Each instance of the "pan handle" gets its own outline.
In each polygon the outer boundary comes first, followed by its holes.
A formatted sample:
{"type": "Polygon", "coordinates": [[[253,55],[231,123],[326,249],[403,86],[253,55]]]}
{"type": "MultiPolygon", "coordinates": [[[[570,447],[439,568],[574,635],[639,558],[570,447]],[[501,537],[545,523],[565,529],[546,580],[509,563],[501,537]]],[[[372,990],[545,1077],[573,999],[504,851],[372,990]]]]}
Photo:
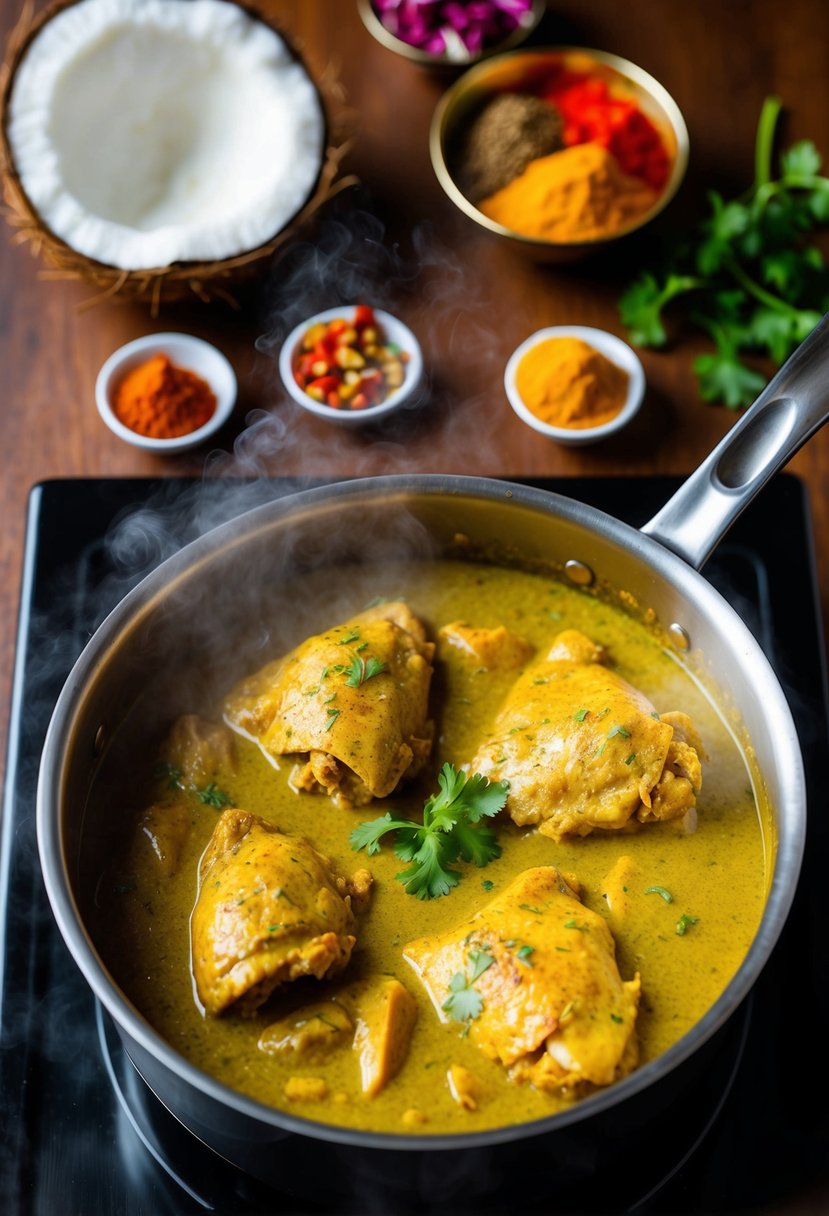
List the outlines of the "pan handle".
{"type": "Polygon", "coordinates": [[[691,564],[699,570],[719,541],[764,485],[829,418],[829,317],[828,313],[784,364],[751,407],[743,415],[697,469],[642,530],[691,564]]]}

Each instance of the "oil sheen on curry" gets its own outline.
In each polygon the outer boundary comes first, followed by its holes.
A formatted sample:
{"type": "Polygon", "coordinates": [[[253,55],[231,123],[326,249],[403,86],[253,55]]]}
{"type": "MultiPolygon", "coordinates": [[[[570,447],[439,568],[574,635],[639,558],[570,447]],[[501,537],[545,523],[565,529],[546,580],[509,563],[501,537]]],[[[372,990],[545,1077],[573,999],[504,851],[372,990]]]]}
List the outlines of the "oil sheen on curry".
{"type": "Polygon", "coordinates": [[[306,605],[288,645],[239,673],[219,701],[169,723],[132,799],[124,847],[98,884],[96,936],[115,978],[160,1034],[197,1067],[266,1104],[321,1122],[394,1133],[462,1133],[545,1117],[622,1078],[675,1043],[715,1001],[742,961],[759,924],[767,882],[761,817],[741,750],[706,695],[643,625],[597,599],[540,575],[473,563],[445,561],[358,571],[332,599],[332,576],[311,576],[296,601],[306,605]]]}

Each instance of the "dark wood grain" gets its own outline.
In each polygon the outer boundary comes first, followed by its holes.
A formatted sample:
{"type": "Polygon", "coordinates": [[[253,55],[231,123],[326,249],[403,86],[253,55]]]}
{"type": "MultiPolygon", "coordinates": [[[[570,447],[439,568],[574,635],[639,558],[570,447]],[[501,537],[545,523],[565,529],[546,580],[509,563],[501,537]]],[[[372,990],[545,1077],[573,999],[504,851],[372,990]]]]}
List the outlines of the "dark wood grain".
{"type": "MultiPolygon", "coordinates": [[[[336,274],[354,273],[382,247],[400,254],[382,262],[382,290],[421,337],[433,381],[433,404],[380,441],[364,433],[348,434],[302,415],[281,392],[272,354],[282,315],[271,306],[274,285],[285,282],[285,263],[243,297],[240,311],[194,303],[164,308],[156,319],[143,306],[107,301],[88,308],[88,288],[43,277],[41,264],[0,230],[0,450],[3,466],[0,497],[0,736],[6,733],[27,493],[35,482],[49,477],[200,474],[206,453],[163,461],[124,445],[104,428],[95,410],[93,386],[100,363],[120,342],[164,328],[184,329],[209,337],[231,357],[240,379],[241,397],[233,421],[219,438],[224,457],[211,459],[211,473],[350,475],[409,470],[515,475],[686,474],[735,421],[733,413],[700,402],[690,366],[700,344],[685,337],[667,352],[643,354],[649,389],[640,419],[615,443],[579,450],[556,447],[526,428],[507,407],[502,384],[504,362],[518,341],[540,325],[567,321],[621,331],[615,306],[621,284],[651,254],[651,233],[616,254],[566,268],[540,267],[521,259],[474,229],[445,199],[429,166],[428,133],[431,115],[447,81],[401,60],[372,41],[347,0],[272,2],[259,6],[295,37],[315,69],[338,74],[354,116],[353,146],[344,167],[361,182],[326,213],[325,237],[352,233],[349,255],[333,262],[336,274]]],[[[737,188],[751,179],[753,131],[763,98],[772,91],[784,98],[786,138],[811,137],[829,154],[829,7],[824,0],[697,0],[692,4],[562,0],[549,8],[539,41],[600,47],[627,56],[655,75],[672,92],[687,117],[692,147],[690,171],[679,197],[658,224],[665,233],[697,214],[709,185],[737,188]]],[[[813,439],[791,465],[810,489],[824,620],[829,621],[829,430],[813,439]]],[[[2,29],[9,32],[19,15],[19,0],[0,0],[2,29]]],[[[292,285],[292,300],[301,292],[325,288],[307,274],[292,285]]]]}

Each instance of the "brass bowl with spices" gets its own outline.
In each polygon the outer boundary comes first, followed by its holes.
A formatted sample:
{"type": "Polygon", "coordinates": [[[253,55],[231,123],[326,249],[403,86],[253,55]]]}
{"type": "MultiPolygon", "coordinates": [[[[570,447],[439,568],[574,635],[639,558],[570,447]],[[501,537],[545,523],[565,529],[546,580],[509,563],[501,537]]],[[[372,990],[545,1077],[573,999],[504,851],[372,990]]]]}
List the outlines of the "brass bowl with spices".
{"type": "Polygon", "coordinates": [[[522,254],[540,262],[574,261],[640,229],[662,212],[679,189],[688,163],[688,132],[680,110],[668,92],[643,69],[615,55],[592,49],[558,47],[515,51],[498,56],[471,68],[444,94],[434,113],[430,134],[430,152],[434,171],[448,198],[472,221],[522,254]]]}

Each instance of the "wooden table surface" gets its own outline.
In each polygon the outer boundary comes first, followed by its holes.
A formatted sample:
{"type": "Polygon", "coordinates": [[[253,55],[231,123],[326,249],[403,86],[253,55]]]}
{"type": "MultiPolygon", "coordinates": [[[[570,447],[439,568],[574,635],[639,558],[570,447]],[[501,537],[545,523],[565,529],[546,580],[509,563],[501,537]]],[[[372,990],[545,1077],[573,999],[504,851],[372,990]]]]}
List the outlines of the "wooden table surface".
{"type": "MultiPolygon", "coordinates": [[[[6,738],[27,496],[32,485],[45,478],[200,475],[207,453],[162,460],[125,445],[106,430],[95,410],[94,381],[102,361],[123,341],[166,328],[192,331],[212,339],[233,361],[241,386],[239,404],[208,465],[211,475],[285,474],[347,476],[411,470],[519,476],[688,474],[732,424],[736,414],[700,401],[690,364],[704,344],[685,335],[667,352],[642,354],[649,389],[638,421],[618,441],[578,450],[547,443],[516,419],[504,400],[503,365],[515,345],[538,326],[565,322],[592,325],[622,333],[617,311],[618,290],[651,254],[650,236],[632,241],[616,255],[565,268],[540,267],[521,260],[458,215],[444,197],[429,166],[428,133],[432,112],[447,82],[394,56],[369,38],[349,0],[262,0],[260,7],[297,39],[315,70],[335,70],[354,114],[354,142],[344,167],[363,184],[342,197],[326,218],[323,257],[299,259],[305,271],[290,287],[316,304],[327,277],[352,275],[356,296],[379,299],[398,289],[400,311],[420,336],[433,380],[433,402],[410,427],[383,440],[345,432],[302,415],[280,390],[272,351],[280,320],[271,303],[273,277],[246,294],[240,311],[195,303],[166,307],[154,318],[145,306],[108,301],[88,308],[89,288],[42,277],[40,263],[0,230],[0,520],[0,738],[6,738]],[[421,268],[413,278],[413,253],[421,268]]],[[[824,0],[699,0],[683,5],[640,0],[556,0],[549,7],[538,41],[599,47],[634,60],[664,84],[684,111],[691,138],[690,168],[681,193],[659,225],[667,231],[701,210],[708,187],[737,191],[751,181],[754,127],[765,95],[774,92],[785,102],[784,140],[811,137],[829,158],[829,4],[824,0]]],[[[790,466],[809,487],[824,621],[829,623],[829,429],[809,443],[790,466]]],[[[18,18],[22,0],[0,0],[0,28],[8,33],[18,18]]]]}
{"type": "MultiPolygon", "coordinates": [[[[687,474],[735,421],[735,413],[701,402],[690,365],[704,343],[685,333],[667,352],[643,352],[648,388],[641,416],[616,442],[572,450],[544,440],[515,417],[505,401],[502,378],[505,361],[518,342],[541,325],[565,322],[599,326],[622,334],[616,306],[620,289],[652,254],[651,235],[630,241],[614,254],[564,268],[540,267],[518,257],[457,213],[438,187],[427,152],[430,118],[447,81],[404,61],[373,41],[347,0],[270,1],[259,6],[297,40],[316,72],[331,71],[342,84],[352,116],[353,144],[343,168],[360,181],[324,214],[323,256],[312,263],[307,245],[293,244],[290,299],[327,304],[326,283],[351,277],[355,296],[391,300],[420,336],[432,380],[432,403],[403,431],[379,439],[337,429],[301,413],[280,390],[273,354],[283,312],[274,310],[273,283],[286,281],[284,265],[244,294],[240,310],[196,302],[166,307],[154,318],[145,305],[110,301],[92,304],[89,286],[50,279],[28,249],[0,239],[0,460],[0,739],[6,737],[27,494],[43,478],[200,475],[208,453],[162,459],[127,446],[105,429],[94,407],[94,381],[102,361],[125,340],[163,329],[189,330],[212,339],[232,360],[241,383],[239,404],[209,463],[211,474],[351,476],[410,470],[520,476],[687,474]]],[[[679,196],[657,224],[669,233],[700,212],[709,187],[738,190],[751,180],[754,130],[763,99],[773,91],[786,103],[782,140],[810,137],[829,155],[829,6],[824,1],[702,0],[686,5],[563,0],[550,5],[536,41],[606,48],[638,63],[669,88],[685,115],[691,139],[690,169],[679,196]]],[[[824,619],[829,621],[829,429],[814,438],[790,465],[810,490],[824,619]]],[[[3,28],[10,31],[19,16],[21,0],[0,0],[3,28]]]]}

